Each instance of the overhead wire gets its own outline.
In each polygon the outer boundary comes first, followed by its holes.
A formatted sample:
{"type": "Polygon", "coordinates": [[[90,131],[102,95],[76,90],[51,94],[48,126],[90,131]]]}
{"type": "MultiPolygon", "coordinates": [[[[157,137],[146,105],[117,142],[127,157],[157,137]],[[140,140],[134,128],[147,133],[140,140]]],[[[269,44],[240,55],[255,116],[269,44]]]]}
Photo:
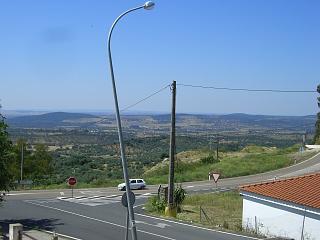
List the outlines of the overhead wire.
{"type": "MultiPolygon", "coordinates": [[[[210,89],[219,90],[236,91],[257,92],[264,92],[285,93],[315,93],[318,91],[314,90],[295,90],[275,89],[259,89],[239,88],[219,87],[213,86],[195,85],[191,84],[177,83],[178,86],[188,87],[197,88],[210,89]]],[[[120,110],[120,112],[123,112],[141,103],[158,94],[168,88],[171,87],[171,84],[168,84],[163,87],[149,95],[126,107],[120,110]]],[[[101,123],[102,122],[108,118],[102,118],[102,119],[94,123],[95,124],[101,123]]]]}
{"type": "Polygon", "coordinates": [[[312,90],[289,90],[271,89],[256,89],[242,88],[238,88],[220,87],[211,86],[195,85],[189,84],[177,83],[177,85],[187,87],[200,88],[207,89],[222,90],[233,91],[237,91],[256,92],[266,92],[285,93],[314,93],[318,91],[312,90]]]}
{"type": "MultiPolygon", "coordinates": [[[[120,112],[126,111],[127,110],[145,101],[159,93],[163,91],[171,86],[171,84],[168,84],[158,90],[147,96],[128,106],[120,110],[120,112]]],[[[93,123],[94,124],[98,124],[102,122],[108,118],[102,118],[102,119],[98,121],[93,123]]]]}
{"type": "Polygon", "coordinates": [[[171,86],[171,84],[167,84],[167,85],[163,87],[155,92],[149,95],[148,96],[141,99],[135,103],[128,106],[120,110],[120,112],[126,111],[127,110],[147,100],[157,94],[161,92],[167,88],[171,86]]]}

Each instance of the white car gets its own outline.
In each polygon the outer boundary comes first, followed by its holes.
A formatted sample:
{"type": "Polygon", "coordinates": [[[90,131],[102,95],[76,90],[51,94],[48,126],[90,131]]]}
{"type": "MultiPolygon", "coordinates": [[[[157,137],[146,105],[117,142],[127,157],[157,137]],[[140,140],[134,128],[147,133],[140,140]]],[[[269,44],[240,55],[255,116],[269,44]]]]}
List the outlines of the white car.
{"type": "MultiPolygon", "coordinates": [[[[135,189],[142,189],[146,188],[146,184],[144,180],[142,179],[129,179],[130,187],[130,189],[134,190],[135,189]]],[[[122,183],[118,185],[118,190],[120,191],[124,191],[126,187],[125,188],[125,183],[122,183]]]]}

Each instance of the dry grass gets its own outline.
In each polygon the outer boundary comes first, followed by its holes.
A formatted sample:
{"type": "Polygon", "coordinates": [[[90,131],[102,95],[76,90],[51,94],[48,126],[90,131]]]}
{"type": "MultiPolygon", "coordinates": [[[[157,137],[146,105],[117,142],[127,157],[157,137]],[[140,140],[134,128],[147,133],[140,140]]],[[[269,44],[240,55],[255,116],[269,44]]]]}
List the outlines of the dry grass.
{"type": "Polygon", "coordinates": [[[212,194],[205,194],[189,195],[186,199],[183,204],[183,212],[178,214],[177,218],[186,221],[203,225],[216,228],[217,227],[227,229],[234,231],[241,231],[242,211],[242,199],[239,194],[240,193],[236,192],[231,192],[212,194]],[[202,216],[200,220],[200,206],[204,211],[208,218],[205,217],[203,211],[201,214],[202,216]]]}

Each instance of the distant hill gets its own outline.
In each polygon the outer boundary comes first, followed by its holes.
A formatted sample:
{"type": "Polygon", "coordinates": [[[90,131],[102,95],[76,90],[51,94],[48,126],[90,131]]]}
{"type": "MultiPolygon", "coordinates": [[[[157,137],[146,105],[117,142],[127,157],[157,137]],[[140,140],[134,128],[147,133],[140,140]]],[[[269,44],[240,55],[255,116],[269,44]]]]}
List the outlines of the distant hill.
{"type": "Polygon", "coordinates": [[[63,127],[61,128],[68,127],[82,127],[86,126],[90,122],[95,121],[99,117],[89,114],[75,113],[57,112],[52,113],[48,113],[39,115],[33,115],[16,117],[8,119],[7,122],[10,127],[27,128],[58,128],[63,127]]]}
{"type": "Polygon", "coordinates": [[[231,125],[233,124],[246,125],[253,127],[253,126],[266,128],[271,129],[275,129],[298,130],[302,130],[313,131],[316,120],[316,115],[300,116],[283,116],[261,115],[254,115],[239,113],[233,113],[235,114],[221,115],[203,115],[200,117],[203,121],[208,123],[212,121],[228,123],[231,125]]]}
{"type": "MultiPolygon", "coordinates": [[[[313,132],[316,119],[316,115],[302,116],[280,116],[258,115],[252,115],[240,113],[238,113],[224,115],[194,114],[176,114],[177,128],[185,130],[205,131],[208,129],[213,130],[232,131],[236,131],[240,129],[257,130],[263,129],[264,130],[285,130],[297,132],[302,131],[313,132]]],[[[16,128],[95,128],[116,127],[115,115],[98,116],[90,114],[59,112],[36,115],[21,116],[7,119],[9,126],[16,128]]],[[[170,125],[171,114],[145,115],[122,115],[122,123],[125,128],[155,130],[166,131],[170,125]]]]}

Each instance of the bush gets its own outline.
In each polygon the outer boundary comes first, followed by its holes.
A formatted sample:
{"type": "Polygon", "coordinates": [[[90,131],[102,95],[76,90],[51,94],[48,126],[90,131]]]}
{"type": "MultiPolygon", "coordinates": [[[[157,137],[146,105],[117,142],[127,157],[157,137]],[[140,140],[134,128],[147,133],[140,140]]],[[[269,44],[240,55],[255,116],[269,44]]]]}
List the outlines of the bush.
{"type": "Polygon", "coordinates": [[[165,200],[166,199],[159,199],[155,196],[150,199],[151,203],[151,209],[149,210],[157,212],[162,214],[165,210],[165,208],[167,204],[165,200]]]}
{"type": "Polygon", "coordinates": [[[180,212],[182,211],[181,206],[184,200],[186,195],[186,191],[183,189],[181,185],[180,185],[176,187],[174,191],[174,202],[177,208],[177,211],[180,212]]]}
{"type": "Polygon", "coordinates": [[[219,160],[215,158],[212,154],[208,155],[207,157],[201,158],[201,162],[204,164],[211,164],[219,162],[219,160]]]}

